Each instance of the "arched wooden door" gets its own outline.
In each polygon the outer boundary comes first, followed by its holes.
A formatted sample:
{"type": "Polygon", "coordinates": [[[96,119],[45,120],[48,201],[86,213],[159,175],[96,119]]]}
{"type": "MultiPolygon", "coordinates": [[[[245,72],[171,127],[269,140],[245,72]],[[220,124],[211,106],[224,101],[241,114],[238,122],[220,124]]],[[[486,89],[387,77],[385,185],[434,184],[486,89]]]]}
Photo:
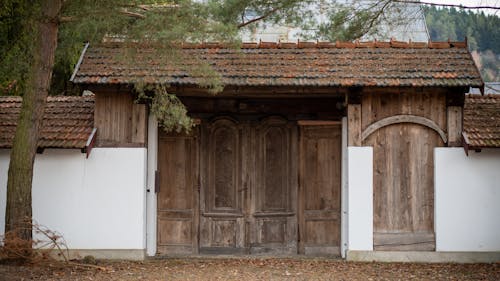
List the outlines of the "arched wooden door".
{"type": "Polygon", "coordinates": [[[281,118],[270,118],[257,122],[238,122],[230,118],[220,118],[202,125],[201,158],[200,244],[200,253],[250,253],[265,252],[296,253],[297,238],[296,203],[296,193],[297,187],[295,162],[293,152],[296,151],[296,126],[281,118]]]}
{"type": "Polygon", "coordinates": [[[373,146],[374,176],[374,250],[431,251],[435,250],[434,219],[434,169],[433,152],[435,147],[443,146],[443,141],[437,132],[427,127],[418,124],[408,123],[400,123],[381,128],[367,138],[364,144],[373,146]]]}

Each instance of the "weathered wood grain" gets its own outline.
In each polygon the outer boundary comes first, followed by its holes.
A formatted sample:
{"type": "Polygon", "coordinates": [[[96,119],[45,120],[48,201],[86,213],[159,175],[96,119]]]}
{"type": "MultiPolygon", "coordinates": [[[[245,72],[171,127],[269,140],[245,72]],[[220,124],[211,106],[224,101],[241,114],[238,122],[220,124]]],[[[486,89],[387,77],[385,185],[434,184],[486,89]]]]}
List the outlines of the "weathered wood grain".
{"type": "Polygon", "coordinates": [[[340,240],[340,200],[341,178],[341,125],[325,125],[323,126],[301,126],[300,150],[299,219],[299,233],[300,237],[299,252],[307,254],[339,254],[340,240]]]}
{"type": "Polygon", "coordinates": [[[157,196],[157,255],[186,254],[193,254],[198,252],[198,191],[197,193],[198,173],[197,142],[194,134],[189,136],[185,135],[170,135],[160,132],[158,151],[158,163],[159,171],[160,191],[157,196]]]}
{"type": "Polygon", "coordinates": [[[447,126],[448,138],[449,138],[448,142],[448,146],[453,146],[458,147],[462,145],[461,141],[462,125],[462,106],[447,106],[447,126]]]}
{"type": "Polygon", "coordinates": [[[145,146],[147,142],[147,105],[134,103],[134,98],[131,93],[117,92],[100,92],[95,94],[95,102],[94,121],[97,132],[96,146],[101,147],[118,147],[145,146]]]}
{"type": "Polygon", "coordinates": [[[442,93],[426,92],[419,93],[405,92],[397,94],[375,94],[363,96],[362,103],[362,127],[365,132],[363,145],[373,146],[374,163],[374,240],[377,250],[425,250],[434,249],[434,240],[421,244],[414,233],[423,233],[429,237],[434,237],[434,216],[434,173],[433,152],[434,148],[444,145],[443,139],[437,131],[445,132],[447,126],[446,117],[446,95],[442,93]],[[385,233],[398,233],[398,238],[407,241],[403,244],[396,242],[389,246],[379,244],[378,239],[385,233]],[[433,125],[429,126],[420,122],[395,122],[383,123],[387,121],[400,121],[399,115],[412,115],[423,119],[432,121],[433,125]]]}
{"type": "Polygon", "coordinates": [[[146,145],[147,141],[147,106],[144,104],[140,104],[134,103],[132,106],[132,117],[131,138],[131,142],[146,145]]]}
{"type": "Polygon", "coordinates": [[[415,233],[376,233],[374,236],[374,250],[377,251],[433,251],[435,248],[435,235],[432,233],[423,232],[425,233],[413,232],[415,233]]]}
{"type": "Polygon", "coordinates": [[[201,206],[200,229],[200,251],[206,253],[220,252],[249,253],[268,252],[295,253],[297,241],[296,227],[296,198],[297,174],[293,156],[297,150],[294,146],[298,139],[296,125],[280,117],[270,117],[263,120],[237,122],[230,118],[221,117],[208,122],[202,122],[202,137],[201,141],[202,153],[202,180],[201,193],[203,198],[201,206]]]}
{"type": "Polygon", "coordinates": [[[347,109],[348,115],[348,145],[351,146],[360,146],[361,144],[361,128],[362,123],[361,114],[361,105],[359,104],[349,104],[347,109]]]}
{"type": "Polygon", "coordinates": [[[447,143],[447,137],[445,132],[433,121],[424,117],[412,115],[394,115],[377,121],[369,126],[362,132],[361,137],[361,141],[363,141],[370,135],[377,130],[383,127],[395,124],[402,123],[412,123],[422,125],[430,128],[437,132],[440,136],[444,143],[447,143]]]}

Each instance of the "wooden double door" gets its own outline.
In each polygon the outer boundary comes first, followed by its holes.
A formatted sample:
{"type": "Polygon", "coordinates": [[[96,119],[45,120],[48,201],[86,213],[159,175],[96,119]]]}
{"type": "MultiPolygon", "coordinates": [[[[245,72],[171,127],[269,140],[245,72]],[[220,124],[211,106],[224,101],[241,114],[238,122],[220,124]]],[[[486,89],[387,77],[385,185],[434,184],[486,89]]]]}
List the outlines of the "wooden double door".
{"type": "Polygon", "coordinates": [[[158,233],[157,237],[158,255],[199,253],[230,254],[242,253],[249,254],[259,253],[286,254],[306,253],[339,254],[340,234],[340,125],[318,126],[300,126],[281,117],[272,117],[261,120],[241,122],[226,117],[205,122],[190,136],[160,134],[158,159],[160,175],[160,191],[158,195],[158,233]]]}

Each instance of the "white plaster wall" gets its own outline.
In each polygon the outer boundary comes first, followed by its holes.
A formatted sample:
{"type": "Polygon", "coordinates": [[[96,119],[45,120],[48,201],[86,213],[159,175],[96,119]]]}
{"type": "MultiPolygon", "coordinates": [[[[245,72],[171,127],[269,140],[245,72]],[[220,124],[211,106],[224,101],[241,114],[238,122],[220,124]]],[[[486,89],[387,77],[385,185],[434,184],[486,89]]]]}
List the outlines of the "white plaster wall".
{"type": "Polygon", "coordinates": [[[353,251],[373,251],[373,151],[372,147],[353,147],[349,146],[348,149],[348,240],[348,250],[353,251]]]}
{"type": "Polygon", "coordinates": [[[479,153],[471,151],[467,157],[462,148],[435,148],[435,217],[436,251],[500,251],[500,149],[486,149],[479,153]]]}
{"type": "MultiPolygon", "coordinates": [[[[35,160],[33,190],[33,217],[36,222],[62,234],[70,249],[145,249],[145,195],[146,173],[146,148],[94,148],[88,159],[78,150],[47,150],[42,154],[38,154],[35,160]]],[[[3,234],[5,211],[6,183],[9,151],[1,151],[0,156],[0,226],[3,234]]]]}

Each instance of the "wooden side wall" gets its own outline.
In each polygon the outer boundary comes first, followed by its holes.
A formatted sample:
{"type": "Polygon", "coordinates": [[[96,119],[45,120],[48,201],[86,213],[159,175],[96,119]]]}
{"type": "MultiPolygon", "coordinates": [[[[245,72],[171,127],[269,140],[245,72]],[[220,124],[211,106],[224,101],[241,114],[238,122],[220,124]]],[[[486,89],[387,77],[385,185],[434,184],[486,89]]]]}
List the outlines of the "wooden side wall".
{"type": "Polygon", "coordinates": [[[97,129],[97,135],[96,146],[103,147],[139,147],[146,146],[147,140],[147,108],[145,104],[138,104],[134,102],[135,98],[132,94],[125,92],[97,92],[95,98],[95,110],[94,115],[95,125],[97,129]]]}

